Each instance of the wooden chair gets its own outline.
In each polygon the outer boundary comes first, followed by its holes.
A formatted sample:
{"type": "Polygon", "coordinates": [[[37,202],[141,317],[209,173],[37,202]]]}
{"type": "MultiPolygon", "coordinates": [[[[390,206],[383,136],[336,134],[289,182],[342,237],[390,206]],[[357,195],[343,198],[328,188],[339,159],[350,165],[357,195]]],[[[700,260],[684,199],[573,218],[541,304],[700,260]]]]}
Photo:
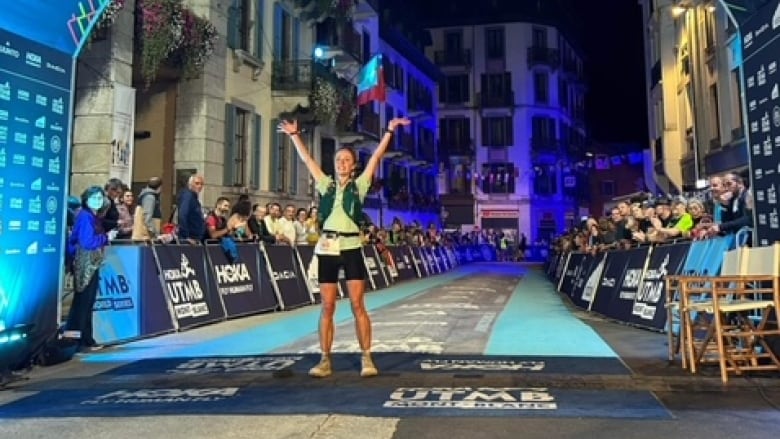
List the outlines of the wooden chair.
{"type": "Polygon", "coordinates": [[[723,267],[727,251],[734,245],[734,236],[729,236],[694,242],[691,246],[701,246],[697,249],[691,248],[681,275],[670,275],[665,278],[666,286],[667,334],[668,356],[671,363],[679,353],[682,367],[687,369],[689,365],[689,350],[686,343],[686,333],[695,334],[694,330],[689,331],[686,323],[697,322],[691,315],[684,318],[681,305],[684,296],[688,302],[696,302],[707,299],[710,293],[711,279],[725,269],[727,273],[737,269],[738,261],[730,258],[723,267]]]}
{"type": "Polygon", "coordinates": [[[746,270],[748,260],[746,256],[747,247],[739,247],[723,253],[723,259],[719,276],[707,276],[696,279],[690,279],[682,283],[680,296],[681,336],[684,351],[682,355],[686,365],[692,373],[696,373],[700,364],[712,363],[716,364],[720,361],[715,340],[715,328],[713,320],[714,308],[712,297],[714,284],[720,279],[726,279],[739,278],[746,270]]]}
{"type": "Polygon", "coordinates": [[[769,318],[780,310],[780,242],[771,246],[759,247],[746,249],[746,270],[742,276],[722,276],[715,280],[712,287],[714,324],[722,383],[727,383],[730,372],[740,376],[744,371],[760,371],[771,370],[780,371],[780,361],[770,348],[766,336],[780,336],[780,328],[775,321],[771,328],[769,318]]]}

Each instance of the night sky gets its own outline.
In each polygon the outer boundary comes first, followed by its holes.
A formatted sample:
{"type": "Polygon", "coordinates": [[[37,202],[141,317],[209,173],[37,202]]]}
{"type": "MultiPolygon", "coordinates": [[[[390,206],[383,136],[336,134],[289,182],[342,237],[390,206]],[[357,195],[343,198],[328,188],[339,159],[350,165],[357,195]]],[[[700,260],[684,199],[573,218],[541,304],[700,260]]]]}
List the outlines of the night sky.
{"type": "Polygon", "coordinates": [[[641,9],[636,0],[576,0],[577,16],[584,17],[583,29],[584,33],[583,46],[585,53],[589,92],[587,96],[586,109],[590,134],[593,139],[602,142],[635,142],[646,148],[648,137],[643,32],[641,9]]]}
{"type": "MultiPolygon", "coordinates": [[[[441,23],[445,22],[447,14],[459,10],[462,15],[491,14],[503,17],[511,16],[514,11],[521,15],[524,9],[542,7],[546,14],[560,16],[575,27],[573,35],[581,36],[580,45],[584,52],[588,89],[586,108],[589,135],[593,140],[603,143],[619,142],[636,143],[640,149],[647,147],[647,114],[645,88],[643,29],[640,7],[637,0],[428,0],[418,3],[418,15],[422,23],[432,19],[441,23]]],[[[409,11],[408,1],[403,0],[405,11],[409,11]]],[[[507,48],[512,51],[512,44],[508,41],[507,48]]]]}

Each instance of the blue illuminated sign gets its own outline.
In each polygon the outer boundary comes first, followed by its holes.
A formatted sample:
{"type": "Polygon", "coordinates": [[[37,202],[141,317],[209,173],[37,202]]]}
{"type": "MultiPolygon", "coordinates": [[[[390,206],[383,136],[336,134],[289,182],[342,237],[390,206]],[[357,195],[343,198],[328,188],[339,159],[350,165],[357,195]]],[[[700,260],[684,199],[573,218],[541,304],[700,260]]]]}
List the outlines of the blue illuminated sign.
{"type": "Polygon", "coordinates": [[[65,239],[65,201],[67,196],[73,99],[74,67],[75,58],[101,13],[112,0],[28,0],[23,2],[6,2],[0,15],[0,330],[19,324],[34,324],[33,332],[47,337],[57,325],[65,239]]]}
{"type": "Polygon", "coordinates": [[[3,11],[0,15],[0,29],[5,29],[23,37],[71,55],[76,54],[89,32],[91,23],[112,0],[28,0],[19,2],[4,2],[3,11]]]}
{"type": "Polygon", "coordinates": [[[0,326],[8,327],[20,323],[40,322],[40,312],[52,323],[56,322],[57,302],[63,242],[64,203],[67,184],[67,154],[70,135],[71,89],[73,58],[69,55],[43,46],[0,29],[0,137],[0,326]]]}

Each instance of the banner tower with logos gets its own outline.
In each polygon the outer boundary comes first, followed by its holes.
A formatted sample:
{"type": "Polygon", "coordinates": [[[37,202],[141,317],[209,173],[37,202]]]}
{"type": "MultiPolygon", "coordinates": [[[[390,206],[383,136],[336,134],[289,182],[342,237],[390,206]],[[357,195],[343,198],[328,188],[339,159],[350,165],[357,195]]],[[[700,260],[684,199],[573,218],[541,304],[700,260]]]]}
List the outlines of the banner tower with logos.
{"type": "Polygon", "coordinates": [[[71,138],[73,120],[75,61],[100,15],[113,0],[32,0],[23,2],[8,2],[0,16],[0,373],[22,366],[31,353],[56,332],[60,316],[60,292],[62,288],[71,138]]]}

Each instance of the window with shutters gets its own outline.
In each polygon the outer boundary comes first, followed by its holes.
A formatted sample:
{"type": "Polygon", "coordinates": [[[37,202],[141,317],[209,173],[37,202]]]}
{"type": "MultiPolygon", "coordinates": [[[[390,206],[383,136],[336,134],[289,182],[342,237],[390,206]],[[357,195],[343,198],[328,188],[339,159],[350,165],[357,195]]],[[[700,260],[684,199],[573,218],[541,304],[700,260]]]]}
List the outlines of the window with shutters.
{"type": "Polygon", "coordinates": [[[534,90],[535,102],[539,104],[549,104],[549,75],[545,72],[535,72],[534,75],[534,90]]]}
{"type": "Polygon", "coordinates": [[[503,59],[505,55],[505,33],[503,28],[487,28],[485,31],[486,53],[486,57],[489,59],[503,59]]]}
{"type": "Polygon", "coordinates": [[[440,90],[441,90],[443,97],[442,101],[449,104],[461,104],[469,101],[469,75],[466,74],[447,75],[443,82],[443,85],[440,90]]]}
{"type": "Polygon", "coordinates": [[[300,51],[300,44],[299,40],[300,34],[300,20],[292,16],[278,0],[274,5],[274,28],[273,32],[274,38],[274,56],[275,61],[284,61],[297,59],[300,51]]]}
{"type": "Polygon", "coordinates": [[[226,104],[225,125],[225,142],[224,149],[225,155],[223,173],[224,171],[224,186],[243,186],[247,185],[247,160],[249,144],[248,138],[251,113],[247,110],[230,104],[226,104]]]}
{"type": "Polygon", "coordinates": [[[502,117],[484,117],[482,120],[482,142],[483,146],[496,147],[501,147],[512,146],[514,142],[513,135],[512,116],[504,116],[502,117]]]}
{"type": "Polygon", "coordinates": [[[270,185],[269,190],[276,192],[284,192],[286,187],[285,183],[287,179],[286,164],[288,160],[285,153],[285,143],[287,136],[283,133],[276,132],[276,127],[279,123],[279,119],[272,119],[270,125],[271,134],[272,139],[270,151],[270,161],[269,165],[270,177],[270,185]]]}
{"type": "Polygon", "coordinates": [[[261,168],[262,162],[261,158],[262,144],[262,119],[260,115],[256,114],[254,116],[254,122],[252,132],[252,152],[250,156],[250,187],[254,189],[260,189],[261,168]]]}
{"type": "Polygon", "coordinates": [[[549,144],[554,144],[557,138],[556,133],[556,119],[544,116],[532,116],[532,140],[534,148],[538,147],[543,148],[549,144]]]}
{"type": "Polygon", "coordinates": [[[229,48],[249,51],[252,25],[250,2],[249,0],[233,0],[231,5],[228,9],[228,39],[227,43],[229,48]]]}

